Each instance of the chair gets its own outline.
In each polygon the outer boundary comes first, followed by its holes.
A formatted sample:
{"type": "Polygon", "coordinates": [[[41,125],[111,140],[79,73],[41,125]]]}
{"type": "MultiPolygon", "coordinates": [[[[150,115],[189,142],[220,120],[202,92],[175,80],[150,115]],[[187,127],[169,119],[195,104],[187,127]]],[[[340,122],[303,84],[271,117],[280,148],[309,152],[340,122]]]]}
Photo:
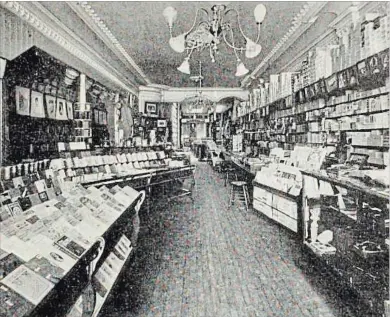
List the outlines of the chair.
{"type": "Polygon", "coordinates": [[[244,181],[232,181],[231,184],[230,197],[229,206],[233,205],[236,201],[244,201],[245,203],[246,211],[248,211],[249,207],[248,208],[249,202],[249,195],[247,185],[248,184],[244,181]]]}

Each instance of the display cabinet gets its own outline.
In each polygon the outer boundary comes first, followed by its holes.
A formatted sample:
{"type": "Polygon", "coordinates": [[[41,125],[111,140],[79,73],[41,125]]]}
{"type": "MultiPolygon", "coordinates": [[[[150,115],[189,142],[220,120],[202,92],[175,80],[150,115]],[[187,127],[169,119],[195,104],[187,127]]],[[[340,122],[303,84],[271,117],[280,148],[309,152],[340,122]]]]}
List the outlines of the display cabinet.
{"type": "Polygon", "coordinates": [[[325,171],[318,172],[303,171],[303,201],[304,245],[314,259],[319,261],[319,265],[329,270],[350,290],[354,293],[367,310],[363,316],[384,316],[384,302],[389,299],[389,192],[388,187],[379,187],[376,183],[366,184],[351,177],[346,177],[328,175],[325,171]]]}
{"type": "Polygon", "coordinates": [[[92,140],[92,118],[91,105],[88,103],[83,104],[81,103],[75,103],[73,112],[74,118],[75,137],[75,141],[78,142],[88,141],[88,144],[92,142],[87,140],[92,140]]]}
{"type": "Polygon", "coordinates": [[[302,177],[299,169],[289,166],[272,164],[262,169],[256,173],[256,177],[253,183],[253,208],[280,224],[296,233],[301,232],[300,227],[300,198],[302,182],[302,177]]]}

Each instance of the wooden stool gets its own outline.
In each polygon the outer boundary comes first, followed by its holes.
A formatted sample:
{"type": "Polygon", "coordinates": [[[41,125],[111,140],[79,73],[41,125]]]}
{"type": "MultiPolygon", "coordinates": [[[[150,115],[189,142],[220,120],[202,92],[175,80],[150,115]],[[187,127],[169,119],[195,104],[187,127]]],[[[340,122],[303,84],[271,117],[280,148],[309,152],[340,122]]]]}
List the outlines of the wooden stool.
{"type": "Polygon", "coordinates": [[[233,176],[236,182],[237,180],[238,182],[238,178],[236,173],[236,169],[234,168],[229,167],[225,169],[225,179],[224,186],[226,187],[229,180],[229,177],[233,176]]]}
{"type": "Polygon", "coordinates": [[[244,181],[235,181],[231,182],[231,186],[232,185],[230,193],[230,200],[229,205],[233,205],[236,200],[240,201],[244,201],[245,203],[246,210],[248,211],[249,196],[248,192],[247,183],[244,181]]]}

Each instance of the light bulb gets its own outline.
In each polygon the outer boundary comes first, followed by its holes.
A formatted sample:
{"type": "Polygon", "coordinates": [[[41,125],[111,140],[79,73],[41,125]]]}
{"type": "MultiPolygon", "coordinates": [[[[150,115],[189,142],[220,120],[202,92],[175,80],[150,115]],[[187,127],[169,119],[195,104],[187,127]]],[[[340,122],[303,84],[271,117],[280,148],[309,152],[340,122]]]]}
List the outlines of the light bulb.
{"type": "Polygon", "coordinates": [[[241,61],[242,60],[237,60],[237,67],[235,75],[236,77],[240,77],[246,75],[249,71],[241,61]]]}
{"type": "Polygon", "coordinates": [[[169,44],[174,51],[179,53],[183,53],[185,50],[185,39],[186,33],[184,33],[180,35],[175,37],[170,38],[169,43],[169,44]]]}
{"type": "Polygon", "coordinates": [[[245,54],[246,58],[253,58],[259,55],[262,49],[262,46],[259,44],[257,44],[248,38],[246,38],[247,44],[246,42],[246,47],[245,54]]]}
{"type": "Polygon", "coordinates": [[[262,4],[260,4],[255,7],[254,12],[255,19],[257,23],[262,23],[265,17],[266,13],[266,7],[262,4]]]}
{"type": "Polygon", "coordinates": [[[186,74],[190,74],[190,70],[189,59],[188,57],[186,58],[185,58],[183,62],[177,69],[181,72],[186,74]]]}
{"type": "Polygon", "coordinates": [[[172,27],[177,17],[177,10],[175,8],[171,7],[164,8],[163,15],[170,28],[172,27]]]}

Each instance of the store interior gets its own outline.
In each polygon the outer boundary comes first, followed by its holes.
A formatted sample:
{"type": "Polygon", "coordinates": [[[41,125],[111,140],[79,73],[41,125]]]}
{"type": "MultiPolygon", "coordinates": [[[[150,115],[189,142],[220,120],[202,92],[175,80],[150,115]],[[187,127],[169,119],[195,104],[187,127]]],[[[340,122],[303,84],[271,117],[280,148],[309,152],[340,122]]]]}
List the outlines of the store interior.
{"type": "Polygon", "coordinates": [[[125,316],[336,317],[390,317],[389,250],[390,246],[389,109],[390,4],[378,1],[282,2],[151,2],[4,1],[0,3],[0,316],[67,317],[125,316]]]}

